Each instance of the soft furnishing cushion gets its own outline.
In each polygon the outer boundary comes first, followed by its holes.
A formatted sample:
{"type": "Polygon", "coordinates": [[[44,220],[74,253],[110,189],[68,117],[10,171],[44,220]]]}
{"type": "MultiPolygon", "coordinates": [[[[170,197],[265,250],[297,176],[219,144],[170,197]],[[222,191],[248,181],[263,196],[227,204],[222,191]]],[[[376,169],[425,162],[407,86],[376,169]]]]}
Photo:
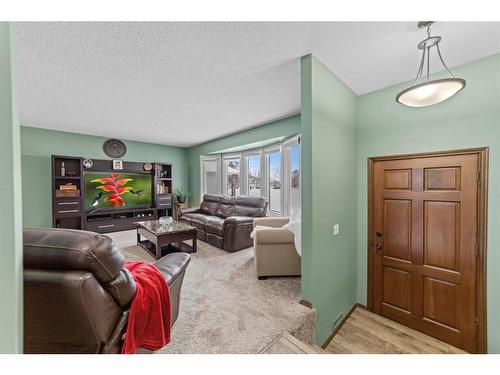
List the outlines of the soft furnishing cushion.
{"type": "Polygon", "coordinates": [[[250,236],[252,239],[255,238],[255,232],[259,230],[266,229],[273,229],[273,227],[257,225],[253,230],[250,235],[250,236]]]}
{"type": "Polygon", "coordinates": [[[219,203],[210,201],[203,201],[200,206],[200,212],[208,215],[215,216],[216,214],[217,207],[219,206],[219,203]]]}
{"type": "Polygon", "coordinates": [[[295,247],[299,256],[301,256],[301,210],[292,208],[291,212],[291,216],[289,222],[282,227],[294,234],[294,239],[295,247]]]}

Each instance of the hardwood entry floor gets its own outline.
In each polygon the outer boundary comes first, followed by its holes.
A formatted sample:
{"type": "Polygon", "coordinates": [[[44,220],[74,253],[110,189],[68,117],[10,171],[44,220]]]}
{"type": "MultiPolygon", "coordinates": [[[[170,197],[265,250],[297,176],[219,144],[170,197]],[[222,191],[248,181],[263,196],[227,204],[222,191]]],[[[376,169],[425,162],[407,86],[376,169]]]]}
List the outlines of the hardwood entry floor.
{"type": "Polygon", "coordinates": [[[305,343],[301,341],[287,332],[283,332],[282,334],[277,337],[274,341],[261,351],[261,354],[327,354],[324,350],[317,346],[305,343]]]}
{"type": "Polygon", "coordinates": [[[466,352],[388,319],[368,311],[360,307],[357,307],[334,337],[325,349],[327,352],[337,354],[446,354],[450,353],[459,354],[466,354],[466,352]]]}

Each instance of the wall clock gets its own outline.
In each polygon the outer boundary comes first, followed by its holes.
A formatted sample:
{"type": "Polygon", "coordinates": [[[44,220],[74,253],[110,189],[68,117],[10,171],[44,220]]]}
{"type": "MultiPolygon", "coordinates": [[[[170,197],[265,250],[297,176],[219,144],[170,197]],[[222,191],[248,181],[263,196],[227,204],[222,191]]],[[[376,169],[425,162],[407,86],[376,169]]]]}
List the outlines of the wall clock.
{"type": "Polygon", "coordinates": [[[117,139],[109,139],[104,143],[103,148],[104,153],[109,157],[114,158],[119,158],[123,157],[126,153],[127,149],[125,144],[121,141],[117,139]]]}

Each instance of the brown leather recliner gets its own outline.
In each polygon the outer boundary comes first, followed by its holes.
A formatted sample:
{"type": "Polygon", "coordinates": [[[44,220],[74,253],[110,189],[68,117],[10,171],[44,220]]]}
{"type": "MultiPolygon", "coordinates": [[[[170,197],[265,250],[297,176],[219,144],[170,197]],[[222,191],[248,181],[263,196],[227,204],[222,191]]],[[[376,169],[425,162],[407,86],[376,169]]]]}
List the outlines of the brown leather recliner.
{"type": "MultiPolygon", "coordinates": [[[[124,267],[125,259],[115,243],[107,236],[85,231],[57,229],[24,229],[24,353],[120,353],[127,322],[130,305],[136,290],[136,286],[130,273],[124,267]]],[[[154,263],[165,277],[170,289],[172,312],[172,325],[177,318],[179,311],[179,302],[181,287],[186,268],[190,260],[190,255],[183,253],[172,253],[154,263]]]]}
{"type": "Polygon", "coordinates": [[[179,213],[179,220],[189,224],[197,228],[197,238],[219,248],[232,252],[252,246],[253,241],[250,237],[253,227],[253,218],[266,216],[267,206],[267,201],[263,198],[258,197],[240,196],[235,198],[231,197],[205,194],[202,202],[199,208],[195,208],[181,209],[179,213]]]}

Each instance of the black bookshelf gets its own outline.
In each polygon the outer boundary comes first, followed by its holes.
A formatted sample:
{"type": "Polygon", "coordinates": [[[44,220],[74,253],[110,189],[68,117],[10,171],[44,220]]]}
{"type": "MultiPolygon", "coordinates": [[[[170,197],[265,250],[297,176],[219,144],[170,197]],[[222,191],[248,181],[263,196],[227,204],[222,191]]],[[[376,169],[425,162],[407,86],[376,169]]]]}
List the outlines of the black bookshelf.
{"type": "Polygon", "coordinates": [[[172,174],[173,170],[171,164],[154,163],[154,169],[155,205],[157,209],[158,217],[165,216],[169,216],[173,217],[173,211],[172,178],[172,174]]]}
{"type": "Polygon", "coordinates": [[[83,172],[82,159],[78,157],[64,156],[60,156],[52,155],[52,220],[54,228],[82,229],[82,180],[83,172]],[[65,185],[69,183],[76,185],[77,189],[73,196],[59,196],[58,191],[62,185],[65,185]],[[65,173],[64,177],[62,173],[63,162],[65,173]]]}

